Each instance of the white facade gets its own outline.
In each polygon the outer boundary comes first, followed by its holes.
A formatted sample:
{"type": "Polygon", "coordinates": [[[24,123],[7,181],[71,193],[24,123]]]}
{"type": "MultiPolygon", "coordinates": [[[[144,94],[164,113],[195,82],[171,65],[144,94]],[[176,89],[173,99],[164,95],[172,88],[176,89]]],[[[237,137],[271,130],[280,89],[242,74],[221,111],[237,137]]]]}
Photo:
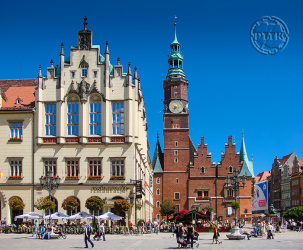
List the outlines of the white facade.
{"type": "MultiPolygon", "coordinates": [[[[118,60],[115,66],[110,65],[108,47],[106,42],[104,57],[100,54],[100,47],[92,45],[92,32],[87,30],[85,21],[84,30],[78,32],[78,46],[71,48],[69,57],[65,57],[62,43],[60,57],[60,66],[56,68],[51,60],[51,65],[47,70],[47,77],[42,77],[41,68],[39,69],[38,84],[35,94],[35,107],[34,120],[30,123],[34,128],[33,144],[34,149],[32,154],[29,146],[25,147],[29,155],[34,155],[33,164],[23,171],[24,177],[21,182],[31,183],[33,179],[34,185],[29,186],[28,199],[23,203],[32,204],[39,198],[47,196],[48,192],[40,187],[39,178],[46,175],[48,170],[52,170],[54,175],[59,176],[61,180],[59,188],[52,191],[52,196],[58,204],[58,211],[65,212],[61,206],[64,199],[70,196],[76,197],[80,203],[79,211],[88,211],[84,204],[90,196],[97,196],[105,201],[103,212],[111,211],[115,199],[125,199],[132,204],[131,208],[126,214],[126,219],[130,219],[135,223],[135,218],[148,220],[152,219],[153,207],[152,178],[153,174],[149,154],[149,147],[147,137],[147,126],[144,102],[139,80],[136,69],[132,77],[130,64],[127,73],[123,73],[123,67],[118,60]],[[142,198],[136,200],[137,210],[134,205],[135,184],[130,180],[142,180],[143,190],[142,198]]],[[[24,213],[32,210],[33,206],[25,206],[24,213]]],[[[24,154],[20,151],[15,153],[21,156],[24,154]]],[[[7,194],[6,199],[10,198],[12,194],[7,194]]],[[[7,219],[10,214],[5,211],[7,219]]],[[[25,146],[23,139],[21,147],[25,146]]]]}

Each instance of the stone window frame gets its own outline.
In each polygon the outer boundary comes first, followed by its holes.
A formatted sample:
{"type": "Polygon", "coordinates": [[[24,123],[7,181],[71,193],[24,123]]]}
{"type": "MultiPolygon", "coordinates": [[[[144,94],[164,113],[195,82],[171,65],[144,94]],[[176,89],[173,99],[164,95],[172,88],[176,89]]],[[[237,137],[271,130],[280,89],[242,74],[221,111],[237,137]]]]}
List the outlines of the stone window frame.
{"type": "Polygon", "coordinates": [[[24,120],[8,120],[9,126],[9,140],[12,141],[16,140],[21,141],[22,141],[23,137],[23,124],[24,120]]]}
{"type": "Polygon", "coordinates": [[[45,116],[45,135],[48,136],[56,136],[57,122],[57,114],[56,110],[57,106],[57,103],[53,102],[46,102],[44,106],[45,116]]]}
{"type": "Polygon", "coordinates": [[[51,176],[56,177],[57,175],[57,165],[58,167],[57,163],[57,159],[59,158],[55,157],[56,158],[52,157],[44,157],[42,158],[43,162],[43,170],[44,176],[47,176],[47,172],[50,171],[52,171],[53,175],[51,176]]]}
{"type": "Polygon", "coordinates": [[[87,164],[88,168],[87,173],[88,171],[88,177],[99,177],[99,175],[101,179],[103,170],[102,166],[102,162],[103,158],[101,157],[88,157],[87,160],[87,164]],[[93,170],[93,168],[96,168],[96,171],[93,170]],[[95,163],[92,163],[90,162],[94,162],[95,163]],[[99,163],[100,161],[100,165],[99,163]]]}
{"type": "Polygon", "coordinates": [[[69,178],[73,177],[74,178],[79,178],[80,172],[80,158],[65,158],[65,169],[66,177],[69,178]]]}
{"type": "Polygon", "coordinates": [[[9,177],[12,178],[17,178],[19,179],[23,178],[23,157],[8,157],[9,165],[9,177]]]}
{"type": "Polygon", "coordinates": [[[156,207],[160,207],[160,201],[157,201],[156,203],[156,207]]]}
{"type": "Polygon", "coordinates": [[[112,104],[112,134],[115,135],[124,135],[125,124],[124,119],[125,108],[124,101],[113,101],[112,104]],[[119,108],[118,106],[117,104],[119,104],[119,108]]]}
{"type": "Polygon", "coordinates": [[[200,172],[200,174],[205,174],[205,168],[206,167],[202,166],[200,172]]]}
{"type": "Polygon", "coordinates": [[[90,97],[89,108],[89,135],[96,135],[101,136],[102,130],[102,105],[101,96],[98,96],[94,95],[90,97]]]}
{"type": "Polygon", "coordinates": [[[158,176],[156,179],[156,183],[159,184],[160,184],[160,178],[158,176]]]}
{"type": "Polygon", "coordinates": [[[180,200],[180,192],[174,192],[174,200],[180,200]]]}
{"type": "Polygon", "coordinates": [[[160,190],[159,187],[156,191],[156,195],[160,195],[160,190]]]}

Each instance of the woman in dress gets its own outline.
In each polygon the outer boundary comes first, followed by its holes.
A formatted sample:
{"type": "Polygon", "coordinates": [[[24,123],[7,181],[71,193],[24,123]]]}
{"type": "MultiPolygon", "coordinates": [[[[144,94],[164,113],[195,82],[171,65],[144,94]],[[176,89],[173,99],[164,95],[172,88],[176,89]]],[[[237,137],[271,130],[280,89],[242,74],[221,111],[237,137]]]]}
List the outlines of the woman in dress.
{"type": "Polygon", "coordinates": [[[184,245],[184,241],[183,234],[185,233],[183,228],[183,224],[181,223],[180,222],[178,227],[177,227],[173,233],[173,235],[176,234],[177,244],[178,242],[178,248],[179,248],[184,245]]]}

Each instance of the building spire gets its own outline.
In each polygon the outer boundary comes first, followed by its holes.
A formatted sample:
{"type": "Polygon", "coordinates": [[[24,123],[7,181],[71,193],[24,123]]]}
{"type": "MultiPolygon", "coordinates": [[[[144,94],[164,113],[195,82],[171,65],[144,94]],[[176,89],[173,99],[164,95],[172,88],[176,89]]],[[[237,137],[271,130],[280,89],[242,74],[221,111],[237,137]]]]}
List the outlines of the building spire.
{"type": "Polygon", "coordinates": [[[65,44],[61,43],[61,47],[60,56],[64,56],[64,48],[63,50],[64,45],[65,44]]]}
{"type": "Polygon", "coordinates": [[[106,41],[106,45],[105,54],[109,54],[108,43],[108,41],[106,41]]]}
{"type": "Polygon", "coordinates": [[[131,69],[131,65],[129,61],[128,66],[128,71],[127,75],[132,76],[131,69]]]}
{"type": "Polygon", "coordinates": [[[183,57],[180,51],[180,44],[177,39],[176,22],[174,25],[174,39],[172,43],[170,44],[171,50],[168,60],[169,68],[168,72],[167,77],[179,75],[184,77],[183,66],[183,57]]]}
{"type": "Polygon", "coordinates": [[[246,149],[244,138],[244,130],[242,130],[242,139],[240,153],[240,161],[243,161],[248,160],[246,149]]]}

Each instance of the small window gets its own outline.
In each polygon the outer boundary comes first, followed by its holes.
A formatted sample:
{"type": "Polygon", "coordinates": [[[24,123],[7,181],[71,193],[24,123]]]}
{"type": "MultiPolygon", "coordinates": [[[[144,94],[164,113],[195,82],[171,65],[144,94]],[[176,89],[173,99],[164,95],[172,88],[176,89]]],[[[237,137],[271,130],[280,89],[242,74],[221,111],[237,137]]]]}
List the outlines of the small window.
{"type": "Polygon", "coordinates": [[[177,98],[178,97],[178,93],[176,92],[174,92],[174,97],[177,98]]]}
{"type": "Polygon", "coordinates": [[[156,207],[160,207],[160,202],[158,200],[156,203],[156,207]]]}
{"type": "Polygon", "coordinates": [[[178,158],[175,158],[174,161],[176,163],[178,163],[178,158]]]}
{"type": "Polygon", "coordinates": [[[178,184],[179,183],[179,179],[177,177],[176,179],[176,183],[178,184]]]}
{"type": "Polygon", "coordinates": [[[10,139],[13,140],[21,140],[22,138],[22,124],[23,126],[22,122],[10,122],[9,127],[10,125],[10,139]]]}
{"type": "Polygon", "coordinates": [[[229,173],[233,173],[233,167],[231,166],[229,166],[229,173]]]}
{"type": "Polygon", "coordinates": [[[157,195],[160,195],[160,189],[157,189],[156,192],[157,195]]]}
{"type": "Polygon", "coordinates": [[[180,200],[180,193],[179,192],[175,192],[174,195],[174,199],[176,200],[180,200]]]}
{"type": "Polygon", "coordinates": [[[203,167],[201,167],[201,174],[204,174],[205,172],[205,168],[203,167]]]}
{"type": "Polygon", "coordinates": [[[157,216],[156,216],[158,221],[160,221],[160,215],[158,213],[157,216]]]}
{"type": "Polygon", "coordinates": [[[16,100],[16,104],[20,104],[21,102],[19,98],[16,100]]]}
{"type": "Polygon", "coordinates": [[[97,75],[97,71],[94,71],[94,76],[96,79],[97,75]]]}
{"type": "Polygon", "coordinates": [[[180,210],[180,204],[176,204],[176,212],[179,212],[180,210]]]}
{"type": "Polygon", "coordinates": [[[73,70],[71,73],[71,78],[75,78],[75,72],[73,70]]]}
{"type": "Polygon", "coordinates": [[[156,180],[156,183],[159,184],[160,184],[160,180],[159,176],[156,180]]]}
{"type": "Polygon", "coordinates": [[[174,153],[174,155],[178,155],[178,150],[175,150],[174,153]]]}
{"type": "Polygon", "coordinates": [[[175,147],[178,147],[178,141],[175,141],[175,147]]]}
{"type": "Polygon", "coordinates": [[[82,68],[82,77],[87,77],[88,71],[88,67],[85,65],[83,65],[82,68]]]}

